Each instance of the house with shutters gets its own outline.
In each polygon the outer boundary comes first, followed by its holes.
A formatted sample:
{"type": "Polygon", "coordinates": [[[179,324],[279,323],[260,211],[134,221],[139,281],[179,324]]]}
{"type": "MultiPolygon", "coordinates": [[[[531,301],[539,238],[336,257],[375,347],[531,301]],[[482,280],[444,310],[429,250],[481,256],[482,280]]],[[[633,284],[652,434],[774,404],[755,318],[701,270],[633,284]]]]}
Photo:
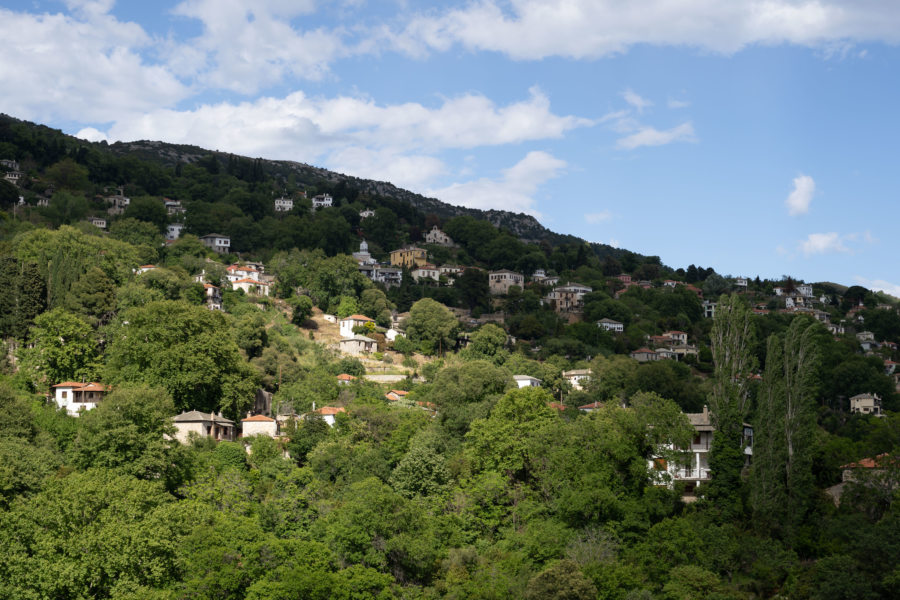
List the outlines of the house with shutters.
{"type": "Polygon", "coordinates": [[[219,414],[213,413],[205,413],[195,410],[186,412],[171,418],[176,429],[175,439],[184,444],[190,443],[191,437],[209,438],[218,441],[234,441],[236,437],[236,430],[235,423],[219,414]]]}
{"type": "Polygon", "coordinates": [[[57,406],[66,410],[68,415],[77,417],[81,412],[93,409],[102,401],[105,395],[109,392],[109,388],[97,382],[74,382],[68,381],[52,386],[54,399],[57,406]]]}
{"type": "Polygon", "coordinates": [[[623,333],[624,329],[624,324],[620,322],[607,318],[603,318],[597,322],[597,326],[607,331],[615,333],[623,333]]]}
{"type": "Polygon", "coordinates": [[[409,246],[391,251],[390,256],[391,266],[412,268],[423,265],[427,263],[427,251],[421,248],[414,246],[409,246]]]}
{"type": "Polygon", "coordinates": [[[333,198],[328,194],[321,194],[313,197],[312,202],[312,209],[332,207],[333,203],[333,198]]]}
{"type": "Polygon", "coordinates": [[[274,200],[274,208],[275,212],[288,212],[292,210],[294,206],[293,199],[283,196],[274,200]]]}
{"type": "Polygon", "coordinates": [[[226,254],[230,252],[230,237],[216,233],[211,233],[200,237],[200,242],[217,253],[222,254],[226,254]]]}
{"type": "Polygon", "coordinates": [[[374,320],[364,315],[359,314],[355,314],[340,320],[339,325],[339,331],[341,336],[345,338],[352,337],[354,334],[353,329],[358,326],[364,326],[370,322],[374,324],[374,320]]]}
{"type": "Polygon", "coordinates": [[[850,397],[850,409],[851,413],[859,414],[872,415],[879,417],[885,416],[882,410],[882,400],[878,395],[871,393],[863,393],[850,397]]]}
{"type": "Polygon", "coordinates": [[[489,271],[489,289],[491,295],[504,295],[508,293],[510,287],[515,286],[524,287],[524,275],[519,273],[503,269],[505,270],[489,271]]]}

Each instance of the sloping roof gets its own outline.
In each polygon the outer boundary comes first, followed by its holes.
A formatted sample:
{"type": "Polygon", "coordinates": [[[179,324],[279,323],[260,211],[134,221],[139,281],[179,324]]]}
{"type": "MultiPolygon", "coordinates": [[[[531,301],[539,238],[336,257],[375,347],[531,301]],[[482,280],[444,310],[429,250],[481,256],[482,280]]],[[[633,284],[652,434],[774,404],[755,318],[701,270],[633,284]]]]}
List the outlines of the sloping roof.
{"type": "Polygon", "coordinates": [[[900,466],[900,458],[892,457],[887,453],[883,453],[873,458],[864,458],[857,462],[849,463],[840,467],[841,469],[854,468],[868,468],[866,469],[876,468],[895,467],[900,466]]]}
{"type": "Polygon", "coordinates": [[[656,354],[656,352],[648,348],[644,347],[634,351],[630,354],[642,354],[640,353],[656,354]]]}
{"type": "Polygon", "coordinates": [[[579,376],[581,375],[590,376],[592,373],[591,369],[577,369],[575,370],[564,371],[563,374],[564,377],[579,376]]]}
{"type": "Polygon", "coordinates": [[[578,408],[581,410],[589,410],[598,409],[604,406],[604,402],[596,401],[591,403],[579,406],[578,408]]]}
{"type": "Polygon", "coordinates": [[[549,402],[548,401],[547,406],[555,409],[561,412],[565,410],[567,408],[562,403],[556,402],[549,402]]]}
{"type": "Polygon", "coordinates": [[[196,410],[192,410],[173,417],[173,421],[177,423],[188,422],[202,422],[211,421],[222,424],[234,425],[234,422],[228,419],[213,413],[207,414],[196,410]]]}
{"type": "Polygon", "coordinates": [[[516,381],[536,381],[540,382],[543,380],[538,379],[538,378],[527,375],[514,375],[513,378],[516,381]]]}
{"type": "Polygon", "coordinates": [[[82,382],[75,382],[67,381],[51,386],[54,387],[80,387],[84,385],[84,383],[82,382]]]}
{"type": "Polygon", "coordinates": [[[355,380],[358,378],[357,377],[344,373],[337,375],[337,379],[341,381],[350,381],[355,380]]]}
{"type": "Polygon", "coordinates": [[[335,414],[346,412],[346,409],[342,407],[336,407],[326,406],[318,409],[314,412],[321,415],[337,415],[335,414]]]}
{"type": "Polygon", "coordinates": [[[269,417],[262,415],[253,415],[253,416],[242,419],[242,422],[274,422],[275,420],[269,417]]]}
{"type": "Polygon", "coordinates": [[[373,321],[375,320],[363,315],[359,314],[355,314],[340,320],[345,321],[351,320],[356,321],[373,321]]]}
{"type": "Polygon", "coordinates": [[[351,337],[340,339],[340,343],[355,341],[359,341],[369,343],[376,343],[376,340],[367,337],[359,334],[357,334],[351,337]]]}
{"type": "Polygon", "coordinates": [[[269,284],[266,282],[249,278],[243,278],[232,282],[235,283],[252,283],[252,284],[268,286],[269,284]]]}

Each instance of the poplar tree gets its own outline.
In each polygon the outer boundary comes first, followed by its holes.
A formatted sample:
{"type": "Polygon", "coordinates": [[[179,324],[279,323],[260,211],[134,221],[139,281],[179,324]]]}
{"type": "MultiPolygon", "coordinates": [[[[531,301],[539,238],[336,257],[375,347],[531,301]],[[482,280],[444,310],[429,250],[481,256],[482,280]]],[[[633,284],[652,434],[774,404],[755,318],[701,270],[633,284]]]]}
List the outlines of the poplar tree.
{"type": "Polygon", "coordinates": [[[757,362],[752,350],[755,338],[751,312],[736,294],[721,296],[717,306],[711,336],[711,347],[715,369],[712,381],[713,385],[709,399],[712,422],[715,427],[709,461],[712,479],[708,486],[706,496],[718,506],[726,518],[736,516],[740,509],[741,473],[744,465],[743,444],[743,423],[747,417],[750,403],[749,379],[757,367],[757,362]]]}
{"type": "Polygon", "coordinates": [[[819,358],[816,336],[817,324],[802,318],[796,318],[784,334],[770,336],[767,343],[766,369],[762,391],[759,398],[754,430],[754,460],[751,472],[751,489],[750,498],[757,523],[763,528],[782,535],[789,543],[796,537],[798,527],[802,522],[812,499],[815,486],[812,471],[816,419],[815,410],[815,374],[819,358]]]}

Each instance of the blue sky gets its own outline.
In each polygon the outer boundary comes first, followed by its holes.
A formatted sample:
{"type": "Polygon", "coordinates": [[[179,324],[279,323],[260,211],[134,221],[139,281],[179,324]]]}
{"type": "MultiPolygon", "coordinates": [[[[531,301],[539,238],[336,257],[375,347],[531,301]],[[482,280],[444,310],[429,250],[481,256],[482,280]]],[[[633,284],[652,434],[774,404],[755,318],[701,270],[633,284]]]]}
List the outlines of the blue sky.
{"type": "Polygon", "coordinates": [[[894,231],[900,215],[897,139],[900,53],[900,4],[870,0],[648,0],[639,3],[614,0],[485,0],[466,2],[267,0],[194,0],[150,2],[77,1],[6,1],[0,9],[0,32],[8,47],[0,58],[1,111],[93,140],[159,139],[266,158],[296,160],[363,177],[381,179],[455,204],[530,213],[551,229],[661,257],[670,266],[707,265],[724,274],[837,281],[900,294],[894,231]]]}

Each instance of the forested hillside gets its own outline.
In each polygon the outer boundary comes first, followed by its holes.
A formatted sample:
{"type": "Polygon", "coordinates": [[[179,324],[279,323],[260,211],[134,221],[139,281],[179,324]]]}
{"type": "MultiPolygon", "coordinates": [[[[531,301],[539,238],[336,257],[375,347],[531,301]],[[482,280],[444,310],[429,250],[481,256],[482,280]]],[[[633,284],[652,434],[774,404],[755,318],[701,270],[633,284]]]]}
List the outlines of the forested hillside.
{"type": "Polygon", "coordinates": [[[855,285],[727,277],[703,266],[669,267],[659,259],[556,235],[516,215],[458,211],[390,186],[348,178],[303,165],[245,158],[156,143],[92,145],[43,127],[0,118],[0,205],[0,340],[0,598],[342,598],[813,599],[892,599],[900,579],[900,415],[900,317],[895,300],[855,285]],[[365,269],[416,243],[428,262],[402,265],[399,285],[371,279],[365,269]],[[186,433],[179,425],[197,413],[216,428],[186,433]],[[228,252],[217,252],[201,238],[215,232],[230,239],[228,252]],[[454,240],[452,244],[425,243],[434,226],[454,240]],[[251,423],[272,424],[273,434],[251,434],[251,423]],[[500,290],[496,273],[521,277],[500,290]],[[333,204],[313,210],[313,198],[328,195],[333,204]],[[276,211],[275,198],[292,201],[290,210],[276,211]]]}

